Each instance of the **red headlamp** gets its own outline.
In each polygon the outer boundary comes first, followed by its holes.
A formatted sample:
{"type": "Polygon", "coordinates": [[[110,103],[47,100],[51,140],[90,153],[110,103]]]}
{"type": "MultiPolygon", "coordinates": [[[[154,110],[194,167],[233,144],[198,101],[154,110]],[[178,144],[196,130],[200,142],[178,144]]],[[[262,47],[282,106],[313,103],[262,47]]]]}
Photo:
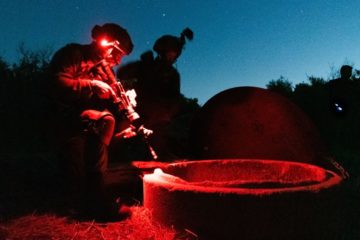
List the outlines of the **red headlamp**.
{"type": "Polygon", "coordinates": [[[119,41],[109,41],[105,38],[100,41],[100,45],[105,48],[108,47],[112,47],[116,49],[123,54],[126,55],[126,53],[120,46],[120,45],[119,41]]]}

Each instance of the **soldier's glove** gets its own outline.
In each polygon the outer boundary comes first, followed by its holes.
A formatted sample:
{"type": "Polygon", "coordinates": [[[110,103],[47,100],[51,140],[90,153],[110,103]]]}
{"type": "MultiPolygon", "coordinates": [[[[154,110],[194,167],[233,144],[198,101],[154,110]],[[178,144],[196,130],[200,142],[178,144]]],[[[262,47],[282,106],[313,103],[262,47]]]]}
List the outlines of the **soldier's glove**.
{"type": "Polygon", "coordinates": [[[131,126],[118,133],[115,134],[115,138],[122,138],[127,139],[135,136],[138,134],[135,131],[135,127],[131,125],[131,126]]]}
{"type": "Polygon", "coordinates": [[[99,80],[92,80],[91,82],[92,92],[96,95],[101,99],[108,99],[112,98],[116,96],[115,93],[111,87],[106,83],[99,80]]]}
{"type": "Polygon", "coordinates": [[[137,130],[138,134],[145,136],[143,137],[149,137],[152,133],[153,135],[153,130],[145,128],[143,125],[141,125],[138,130],[138,132],[137,130]]]}

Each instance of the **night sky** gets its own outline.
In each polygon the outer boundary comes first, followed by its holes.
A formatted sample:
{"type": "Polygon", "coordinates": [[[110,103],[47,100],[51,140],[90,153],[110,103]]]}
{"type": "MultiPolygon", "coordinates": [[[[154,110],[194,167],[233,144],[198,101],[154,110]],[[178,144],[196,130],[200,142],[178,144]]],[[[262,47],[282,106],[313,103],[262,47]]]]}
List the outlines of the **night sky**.
{"type": "Polygon", "coordinates": [[[132,37],[135,45],[134,53],[123,59],[123,63],[138,59],[141,53],[150,49],[157,38],[164,34],[178,35],[186,27],[190,27],[195,33],[194,41],[186,43],[186,48],[176,65],[182,77],[181,91],[185,96],[198,98],[201,105],[219,91],[238,86],[253,86],[264,87],[271,79],[278,79],[281,75],[295,83],[306,82],[307,76],[312,75],[326,78],[330,77],[332,68],[338,68],[343,64],[350,64],[359,70],[360,60],[360,2],[343,0],[229,0],[183,0],[105,0],[101,1],[83,0],[2,0],[0,4],[1,20],[0,56],[10,63],[16,62],[19,56],[17,50],[22,41],[29,50],[39,50],[49,48],[55,51],[69,42],[87,43],[91,42],[90,31],[94,25],[109,22],[118,23],[127,29],[132,37]]]}

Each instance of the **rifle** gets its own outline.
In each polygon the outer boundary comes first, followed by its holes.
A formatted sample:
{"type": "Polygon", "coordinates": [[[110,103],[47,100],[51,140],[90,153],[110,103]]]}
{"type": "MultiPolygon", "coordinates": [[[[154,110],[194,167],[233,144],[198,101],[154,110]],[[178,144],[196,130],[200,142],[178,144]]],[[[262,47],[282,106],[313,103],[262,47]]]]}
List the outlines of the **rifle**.
{"type": "MultiPolygon", "coordinates": [[[[135,111],[134,106],[135,108],[137,102],[131,101],[120,81],[117,81],[113,70],[110,66],[105,59],[104,59],[95,64],[93,68],[96,68],[97,72],[106,83],[112,88],[115,93],[112,100],[113,104],[117,107],[116,111],[124,113],[126,118],[130,124],[130,128],[136,128],[136,134],[140,136],[142,141],[146,144],[151,155],[153,159],[157,159],[158,157],[154,149],[152,148],[147,139],[149,130],[142,125],[138,127],[133,127],[133,123],[140,118],[139,114],[135,111]]],[[[136,97],[136,91],[132,90],[135,94],[136,97]]]]}

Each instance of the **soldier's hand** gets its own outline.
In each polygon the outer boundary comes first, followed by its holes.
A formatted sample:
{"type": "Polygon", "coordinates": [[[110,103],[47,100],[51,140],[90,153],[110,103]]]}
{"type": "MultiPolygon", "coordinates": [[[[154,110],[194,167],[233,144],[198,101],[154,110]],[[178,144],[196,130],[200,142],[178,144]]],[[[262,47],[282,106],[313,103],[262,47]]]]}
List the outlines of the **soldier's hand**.
{"type": "Polygon", "coordinates": [[[131,126],[120,132],[116,134],[115,133],[115,138],[123,138],[125,139],[133,137],[137,135],[137,133],[135,131],[135,127],[131,125],[131,126]]]}
{"type": "Polygon", "coordinates": [[[101,99],[108,99],[112,98],[116,96],[114,91],[113,90],[108,84],[102,81],[98,80],[92,80],[91,83],[92,90],[95,95],[96,95],[101,99]]]}
{"type": "Polygon", "coordinates": [[[129,100],[129,101],[133,107],[136,107],[137,105],[136,99],[137,95],[134,89],[130,89],[132,90],[127,90],[126,93],[126,95],[129,100]]]}
{"type": "Polygon", "coordinates": [[[145,128],[143,125],[141,125],[138,130],[138,133],[144,136],[144,137],[148,137],[153,134],[153,131],[150,129],[145,128]]]}

